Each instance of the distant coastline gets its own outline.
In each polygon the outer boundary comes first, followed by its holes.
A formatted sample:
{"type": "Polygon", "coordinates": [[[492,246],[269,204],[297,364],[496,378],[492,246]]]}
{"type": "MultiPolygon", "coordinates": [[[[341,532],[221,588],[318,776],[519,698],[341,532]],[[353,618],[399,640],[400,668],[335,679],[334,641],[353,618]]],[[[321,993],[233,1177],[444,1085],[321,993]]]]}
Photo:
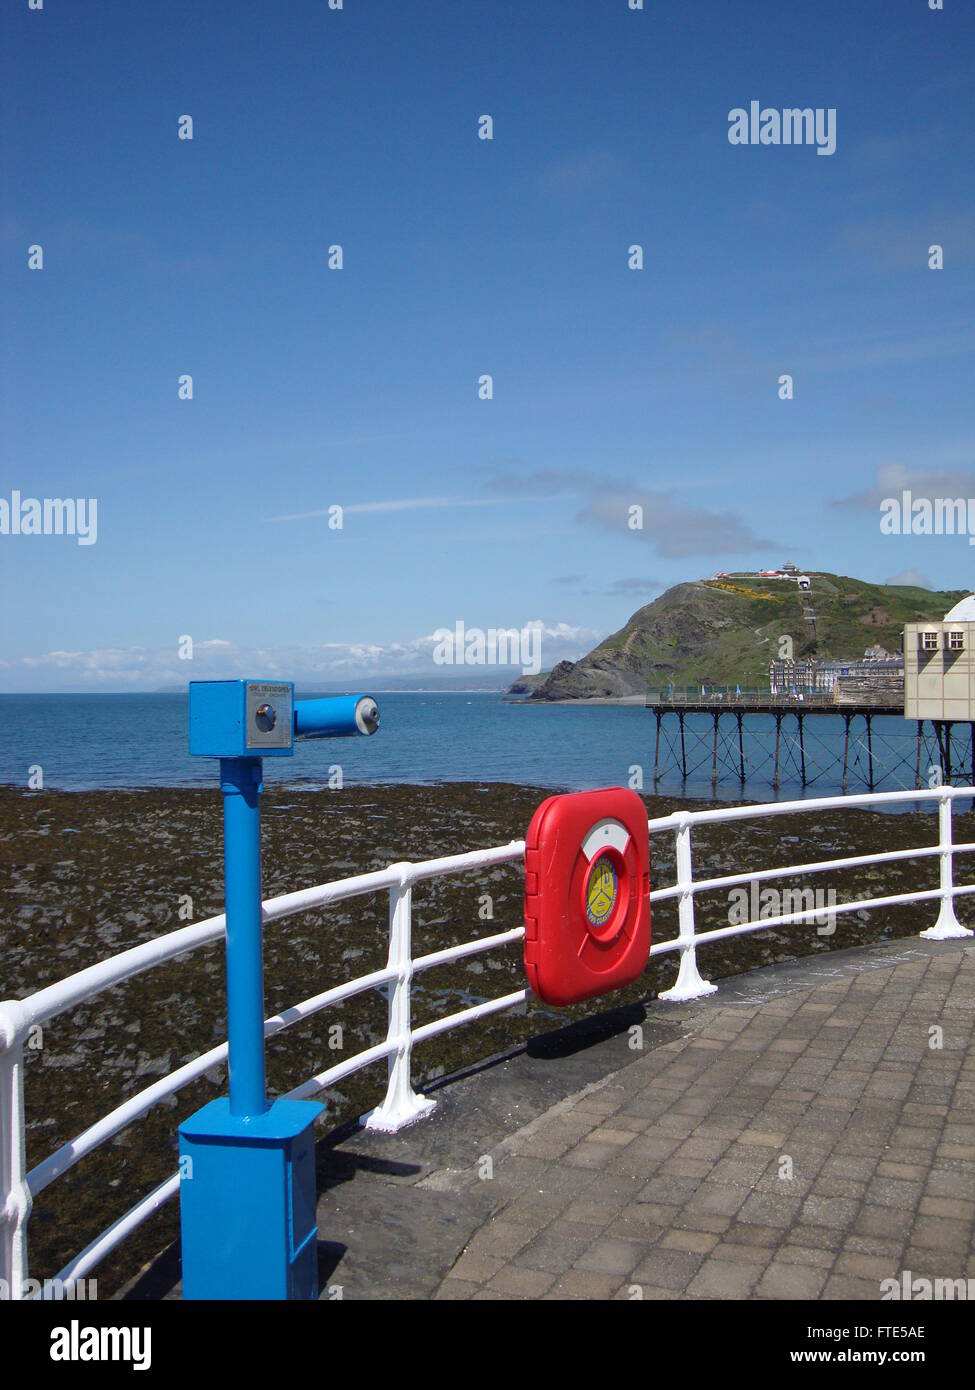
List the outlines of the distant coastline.
{"type": "Polygon", "coordinates": [[[617,696],[592,696],[539,700],[520,695],[511,695],[507,701],[514,705],[524,705],[528,707],[541,708],[556,706],[644,706],[646,699],[643,693],[617,696]]]}

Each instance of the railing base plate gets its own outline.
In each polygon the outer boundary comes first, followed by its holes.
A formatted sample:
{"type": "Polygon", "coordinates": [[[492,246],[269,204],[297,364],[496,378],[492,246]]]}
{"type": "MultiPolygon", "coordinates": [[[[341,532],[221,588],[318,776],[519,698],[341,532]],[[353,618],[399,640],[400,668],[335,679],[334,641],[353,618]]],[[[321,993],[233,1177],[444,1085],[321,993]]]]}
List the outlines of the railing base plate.
{"type": "Polygon", "coordinates": [[[367,1130],[383,1133],[395,1133],[429,1116],[436,1107],[436,1101],[417,1094],[413,1099],[415,1103],[408,1107],[400,1107],[394,1110],[379,1106],[360,1118],[361,1125],[367,1130]]]}
{"type": "Polygon", "coordinates": [[[658,999],[668,1002],[684,1002],[708,996],[717,992],[717,986],[708,982],[700,981],[696,985],[684,986],[677,985],[658,994],[658,999]]]}

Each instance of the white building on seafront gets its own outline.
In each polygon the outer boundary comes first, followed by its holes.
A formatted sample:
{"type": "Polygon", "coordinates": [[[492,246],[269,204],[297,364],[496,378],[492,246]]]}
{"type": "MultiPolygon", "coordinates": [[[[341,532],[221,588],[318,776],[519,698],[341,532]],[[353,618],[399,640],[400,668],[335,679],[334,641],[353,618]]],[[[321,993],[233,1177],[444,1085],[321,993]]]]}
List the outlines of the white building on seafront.
{"type": "Polygon", "coordinates": [[[957,721],[975,722],[975,593],[958,602],[941,620],[929,620],[906,624],[904,629],[905,695],[905,718],[938,722],[957,721]]]}

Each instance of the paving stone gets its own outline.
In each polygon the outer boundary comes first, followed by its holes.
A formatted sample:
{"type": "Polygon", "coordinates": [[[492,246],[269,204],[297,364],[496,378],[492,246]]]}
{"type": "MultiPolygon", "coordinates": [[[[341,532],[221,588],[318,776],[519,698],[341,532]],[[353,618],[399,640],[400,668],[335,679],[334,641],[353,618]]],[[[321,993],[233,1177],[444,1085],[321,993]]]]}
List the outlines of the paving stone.
{"type": "Polygon", "coordinates": [[[500,1292],[505,1297],[529,1299],[542,1297],[551,1287],[556,1277],[549,1272],[518,1267],[509,1263],[488,1282],[487,1290],[500,1292]]]}
{"type": "Polygon", "coordinates": [[[775,1261],[780,1263],[806,1265],[827,1271],[831,1269],[835,1259],[834,1251],[813,1248],[795,1244],[788,1243],[779,1247],[775,1253],[775,1261]]]}
{"type": "Polygon", "coordinates": [[[586,1270],[572,1269],[559,1279],[544,1296],[546,1300],[562,1299],[593,1300],[611,1299],[619,1286],[619,1280],[614,1276],[586,1270]]]}
{"type": "Polygon", "coordinates": [[[828,1279],[823,1291],[822,1297],[829,1300],[879,1300],[881,1296],[880,1281],[857,1278],[849,1275],[833,1274],[828,1279]]]}
{"type": "Polygon", "coordinates": [[[760,1266],[710,1258],[692,1280],[687,1289],[689,1294],[706,1298],[743,1299],[751,1294],[763,1273],[760,1266]]]}
{"type": "Polygon", "coordinates": [[[920,1248],[959,1254],[967,1253],[971,1243],[971,1223],[945,1218],[929,1216],[921,1216],[914,1222],[910,1237],[913,1244],[920,1248]]]}
{"type": "Polygon", "coordinates": [[[971,1222],[975,1219],[975,1201],[965,1201],[957,1199],[925,1197],[921,1199],[919,1208],[920,1214],[941,1217],[947,1217],[955,1220],[971,1222]]]}
{"type": "Polygon", "coordinates": [[[924,1192],[923,1184],[915,1182],[875,1177],[870,1183],[867,1190],[867,1200],[872,1204],[895,1208],[899,1210],[907,1210],[915,1208],[924,1192]]]}
{"type": "Polygon", "coordinates": [[[710,1260],[726,1261],[734,1264],[751,1265],[763,1268],[771,1261],[773,1248],[769,1245],[760,1245],[733,1241],[729,1238],[718,1243],[711,1252],[710,1260]]]}
{"type": "Polygon", "coordinates": [[[630,1144],[634,1138],[634,1132],[617,1126],[599,1126],[587,1136],[586,1141],[597,1144],[620,1146],[630,1144]]]}
{"type": "Polygon", "coordinates": [[[525,1231],[527,1237],[534,1235],[558,1217],[566,1221],[574,1220],[569,1215],[568,1210],[574,1203],[563,1194],[534,1194],[521,1196],[510,1202],[497,1214],[499,1218],[525,1231]]]}
{"type": "Polygon", "coordinates": [[[777,1248],[781,1244],[783,1237],[783,1229],[779,1227],[739,1222],[735,1220],[725,1233],[725,1241],[732,1244],[738,1244],[769,1249],[777,1248]]]}
{"type": "Polygon", "coordinates": [[[716,1170],[713,1162],[708,1160],[697,1160],[676,1155],[660,1166],[660,1173],[700,1180],[706,1178],[716,1170]]]}
{"type": "Polygon", "coordinates": [[[563,1155],[562,1161],[570,1166],[586,1169],[601,1169],[606,1166],[614,1151],[611,1146],[598,1144],[585,1139],[563,1155]]]}
{"type": "Polygon", "coordinates": [[[565,1273],[586,1250],[591,1242],[591,1232],[586,1235],[570,1234],[562,1224],[542,1232],[527,1243],[516,1255],[513,1262],[519,1266],[549,1272],[558,1275],[565,1273]]]}
{"type": "Polygon", "coordinates": [[[807,1224],[799,1221],[788,1231],[788,1238],[790,1242],[814,1249],[830,1250],[837,1254],[843,1243],[843,1234],[839,1229],[807,1224]]]}
{"type": "Polygon", "coordinates": [[[901,1260],[904,1247],[904,1243],[901,1239],[853,1234],[846,1237],[843,1248],[843,1253],[851,1253],[886,1257],[890,1261],[896,1263],[901,1260]]]}
{"type": "Polygon", "coordinates": [[[809,1265],[775,1259],[766,1269],[755,1291],[758,1297],[794,1300],[806,1300],[818,1298],[826,1282],[828,1275],[826,1270],[809,1265]]]}
{"type": "Polygon", "coordinates": [[[757,1194],[753,1193],[744,1203],[738,1213],[737,1218],[738,1222],[785,1228],[791,1225],[797,1215],[802,1204],[802,1199],[798,1197],[757,1194]]]}
{"type": "Polygon", "coordinates": [[[602,1228],[609,1224],[617,1215],[618,1209],[615,1203],[594,1201],[582,1199],[571,1203],[565,1210],[565,1220],[578,1224],[594,1226],[602,1228]]]}
{"type": "Polygon", "coordinates": [[[709,1253],[718,1242],[718,1235],[701,1231],[673,1230],[662,1236],[659,1242],[660,1248],[699,1253],[709,1253]]]}
{"type": "Polygon", "coordinates": [[[887,1257],[855,1253],[851,1251],[842,1253],[833,1267],[837,1275],[851,1275],[858,1278],[873,1279],[879,1284],[884,1279],[896,1276],[897,1266],[887,1257]]]}
{"type": "Polygon", "coordinates": [[[435,1299],[456,1301],[469,1299],[480,1290],[480,1285],[472,1283],[453,1277],[449,1277],[443,1281],[434,1295],[435,1299]]]}
{"type": "Polygon", "coordinates": [[[702,1184],[692,1195],[684,1210],[688,1213],[706,1213],[728,1217],[733,1216],[744,1204],[748,1199],[748,1190],[713,1181],[702,1184]]]}
{"type": "Polygon", "coordinates": [[[856,1218],[859,1210],[858,1203],[852,1199],[811,1195],[805,1199],[801,1209],[802,1220],[806,1223],[834,1228],[847,1228],[856,1218]]]}
{"type": "Polygon", "coordinates": [[[690,1208],[678,1214],[669,1224],[672,1228],[679,1230],[683,1229],[713,1234],[721,1234],[728,1229],[733,1218],[702,1211],[696,1208],[690,1208]]]}
{"type": "Polygon", "coordinates": [[[498,1272],[505,1262],[504,1258],[468,1249],[462,1253],[450,1272],[450,1278],[481,1284],[498,1272]]]}
{"type": "Polygon", "coordinates": [[[631,1215],[631,1210],[626,1210],[615,1220],[602,1230],[601,1234],[603,1238],[639,1243],[643,1248],[648,1249],[658,1243],[660,1239],[666,1232],[666,1228],[643,1220],[640,1215],[631,1215]]]}
{"type": "Polygon", "coordinates": [[[595,1241],[574,1262],[574,1267],[578,1269],[623,1276],[630,1274],[647,1252],[646,1246],[642,1243],[600,1238],[595,1241]]]}
{"type": "Polygon", "coordinates": [[[523,1226],[502,1220],[487,1223],[474,1237],[469,1248],[480,1255],[503,1258],[513,1256],[530,1239],[530,1234],[523,1226]]]}
{"type": "Polygon", "coordinates": [[[900,1211],[864,1204],[859,1211],[854,1229],[858,1234],[897,1237],[906,1239],[913,1225],[913,1218],[910,1212],[900,1211]]]}
{"type": "Polygon", "coordinates": [[[630,1282],[668,1289],[681,1290],[686,1287],[702,1263],[704,1256],[697,1252],[687,1252],[657,1248],[649,1252],[646,1256],[629,1274],[630,1282]]]}

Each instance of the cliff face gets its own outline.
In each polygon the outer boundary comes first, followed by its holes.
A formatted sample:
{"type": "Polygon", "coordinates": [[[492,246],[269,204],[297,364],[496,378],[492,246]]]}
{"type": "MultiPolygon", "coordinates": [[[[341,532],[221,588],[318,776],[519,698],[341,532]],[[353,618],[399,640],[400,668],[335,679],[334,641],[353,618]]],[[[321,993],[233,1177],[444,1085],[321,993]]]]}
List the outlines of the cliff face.
{"type": "Polygon", "coordinates": [[[794,657],[858,657],[872,644],[899,652],[903,623],[941,616],[963,595],[963,591],[935,591],[903,586],[874,585],[843,576],[813,573],[810,592],[802,593],[794,581],[738,576],[679,584],[633,614],[625,625],[577,663],[562,662],[532,691],[530,699],[547,700],[624,696],[644,693],[649,685],[690,686],[704,684],[766,686],[769,661],[784,654],[790,638],[794,657]]]}

